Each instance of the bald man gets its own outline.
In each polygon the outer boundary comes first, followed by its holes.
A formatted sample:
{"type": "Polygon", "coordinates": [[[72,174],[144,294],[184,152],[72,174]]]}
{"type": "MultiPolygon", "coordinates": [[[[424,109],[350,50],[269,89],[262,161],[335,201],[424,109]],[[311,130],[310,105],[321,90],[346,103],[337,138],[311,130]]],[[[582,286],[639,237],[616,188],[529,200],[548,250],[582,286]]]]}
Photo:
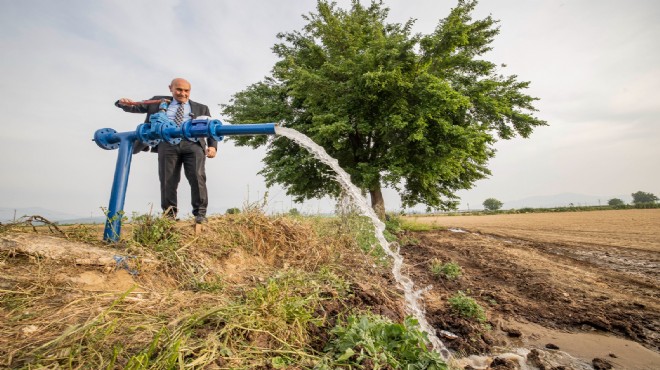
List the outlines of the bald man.
{"type": "MultiPolygon", "coordinates": [[[[181,168],[183,167],[185,175],[191,187],[191,201],[196,223],[205,223],[208,203],[208,196],[206,184],[205,163],[206,158],[215,158],[217,150],[217,142],[212,138],[200,138],[198,142],[192,142],[185,139],[175,146],[163,140],[150,151],[158,153],[158,159],[161,201],[161,207],[165,215],[175,219],[178,212],[177,201],[177,190],[181,175],[181,168]]],[[[205,105],[190,100],[191,83],[182,78],[174,78],[169,86],[172,96],[154,96],[149,100],[159,100],[166,99],[170,101],[166,113],[171,120],[176,122],[177,111],[183,108],[183,120],[204,116],[210,116],[209,108],[205,105]]],[[[114,104],[129,113],[147,113],[145,123],[148,123],[151,115],[159,111],[159,104],[137,104],[130,99],[121,98],[114,104]]],[[[134,147],[134,153],[148,149],[147,145],[134,147]]]]}

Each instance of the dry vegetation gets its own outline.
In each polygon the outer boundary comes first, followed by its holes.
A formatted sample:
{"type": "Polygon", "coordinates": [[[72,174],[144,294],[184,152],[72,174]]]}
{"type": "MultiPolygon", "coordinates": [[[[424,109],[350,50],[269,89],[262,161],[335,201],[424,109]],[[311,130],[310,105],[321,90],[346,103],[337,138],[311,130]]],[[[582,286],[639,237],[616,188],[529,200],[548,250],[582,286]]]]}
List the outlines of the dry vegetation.
{"type": "MultiPolygon", "coordinates": [[[[416,325],[405,317],[403,299],[392,278],[388,260],[377,246],[372,227],[364,219],[349,215],[331,218],[267,217],[258,209],[248,209],[239,214],[212,217],[201,234],[195,235],[190,222],[173,222],[148,215],[137,216],[124,227],[122,242],[110,246],[100,241],[103,228],[81,225],[62,227],[55,225],[31,226],[38,218],[0,227],[0,367],[16,369],[50,368],[161,369],[184,368],[227,369],[328,369],[332,368],[395,369],[410,365],[417,369],[446,369],[436,353],[429,352],[416,325]]],[[[405,232],[394,219],[388,230],[396,235],[406,262],[404,272],[414,280],[416,289],[432,286],[423,296],[429,322],[455,356],[450,366],[514,369],[524,362],[528,367],[577,369],[597,366],[646,370],[659,362],[660,294],[658,219],[659,209],[597,212],[404,219],[405,232]],[[585,350],[591,337],[559,342],[562,333],[585,334],[609,333],[613,346],[596,341],[596,347],[585,350]],[[561,358],[562,351],[546,349],[548,337],[574,357],[561,358]],[[529,349],[526,355],[502,353],[521,346],[529,349]],[[485,360],[466,356],[491,353],[485,360]],[[449,227],[462,228],[468,232],[450,232],[449,227]]]]}
{"type": "MultiPolygon", "coordinates": [[[[57,227],[53,225],[34,227],[28,222],[2,226],[0,237],[0,368],[109,368],[155,369],[186,368],[327,368],[331,366],[365,364],[369,368],[381,360],[355,355],[342,357],[349,350],[336,330],[356,330],[364,319],[372,325],[399,325],[404,322],[402,298],[393,286],[385,259],[373,245],[373,230],[363,219],[353,216],[328,219],[265,216],[257,209],[249,209],[239,214],[210,218],[201,235],[195,235],[190,223],[170,221],[148,215],[139,216],[124,228],[121,243],[106,246],[100,239],[101,229],[89,226],[57,227]],[[354,319],[354,329],[343,326],[354,319]]],[[[431,360],[437,359],[420,340],[415,346],[431,360]]],[[[414,323],[408,323],[405,329],[418,333],[414,323]]]]}

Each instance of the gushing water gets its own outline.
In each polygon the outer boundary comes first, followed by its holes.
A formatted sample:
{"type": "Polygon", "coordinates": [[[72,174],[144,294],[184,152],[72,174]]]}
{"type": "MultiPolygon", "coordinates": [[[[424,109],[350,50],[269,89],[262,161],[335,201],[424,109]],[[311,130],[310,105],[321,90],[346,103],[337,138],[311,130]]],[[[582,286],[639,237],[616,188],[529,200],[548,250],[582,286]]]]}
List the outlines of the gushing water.
{"type": "Polygon", "coordinates": [[[293,129],[275,126],[275,133],[288,138],[305,148],[318,159],[332,168],[336,173],[335,178],[354,201],[363,215],[369,217],[375,227],[377,239],[383,249],[393,260],[392,272],[396,281],[403,290],[408,310],[418,321],[422,330],[426,332],[430,341],[434,348],[438,352],[447,360],[450,356],[449,352],[437,336],[435,332],[426,319],[424,308],[420,305],[419,300],[422,294],[429,290],[431,286],[415,292],[413,280],[401,273],[404,258],[400,255],[397,244],[392,250],[390,243],[384,237],[385,224],[379,219],[373,209],[368,205],[366,200],[361,194],[360,190],[350,181],[350,177],[339,165],[337,160],[327,154],[323,148],[315,143],[307,136],[293,129]]]}

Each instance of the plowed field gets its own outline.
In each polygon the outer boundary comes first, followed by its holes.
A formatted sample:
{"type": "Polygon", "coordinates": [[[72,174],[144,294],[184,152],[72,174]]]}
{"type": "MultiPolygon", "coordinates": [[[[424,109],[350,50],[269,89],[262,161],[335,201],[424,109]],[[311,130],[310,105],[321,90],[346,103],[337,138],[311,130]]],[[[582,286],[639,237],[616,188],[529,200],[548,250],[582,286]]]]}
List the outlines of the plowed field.
{"type": "Polygon", "coordinates": [[[467,354],[493,352],[497,346],[542,346],[552,344],[571,354],[588,362],[596,357],[605,359],[616,368],[635,369],[660,369],[660,209],[647,210],[633,210],[476,216],[409,217],[411,221],[444,227],[436,231],[410,233],[410,243],[400,248],[409,268],[408,272],[418,285],[431,284],[435,287],[426,296],[427,312],[433,325],[459,336],[443,339],[448,347],[467,354]],[[447,299],[458,291],[466,292],[486,308],[491,323],[498,323],[490,333],[478,334],[470,324],[458,319],[449,319],[447,299]],[[442,279],[429,273],[429,263],[433,260],[460,264],[464,274],[457,280],[442,279]]]}

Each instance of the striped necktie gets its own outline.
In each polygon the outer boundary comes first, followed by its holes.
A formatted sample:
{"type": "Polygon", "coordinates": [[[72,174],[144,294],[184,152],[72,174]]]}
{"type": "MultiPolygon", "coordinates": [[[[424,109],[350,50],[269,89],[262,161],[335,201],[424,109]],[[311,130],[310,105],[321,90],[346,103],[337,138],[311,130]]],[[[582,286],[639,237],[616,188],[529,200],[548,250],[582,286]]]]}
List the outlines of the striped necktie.
{"type": "Polygon", "coordinates": [[[184,114],[184,105],[180,103],[175,114],[175,122],[178,126],[179,125],[183,122],[184,114]]]}

